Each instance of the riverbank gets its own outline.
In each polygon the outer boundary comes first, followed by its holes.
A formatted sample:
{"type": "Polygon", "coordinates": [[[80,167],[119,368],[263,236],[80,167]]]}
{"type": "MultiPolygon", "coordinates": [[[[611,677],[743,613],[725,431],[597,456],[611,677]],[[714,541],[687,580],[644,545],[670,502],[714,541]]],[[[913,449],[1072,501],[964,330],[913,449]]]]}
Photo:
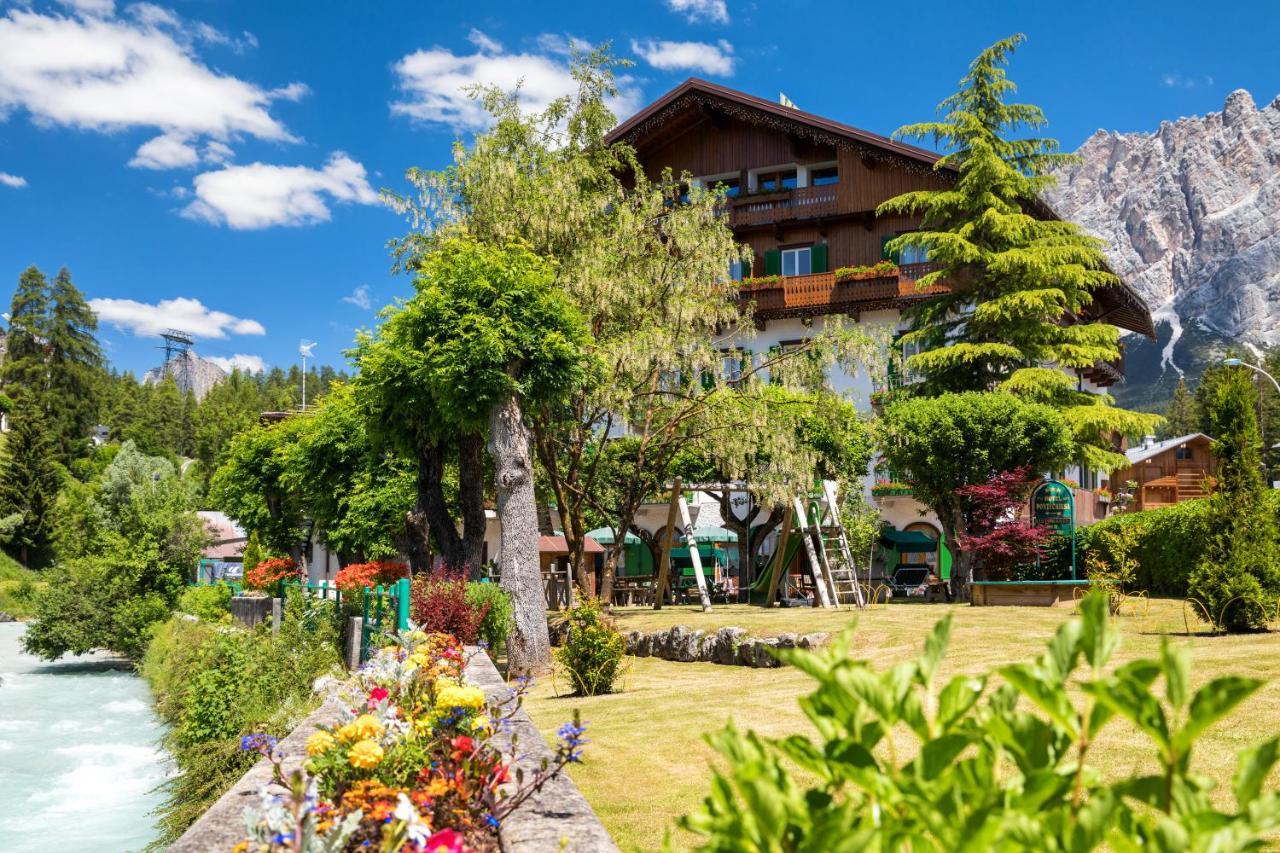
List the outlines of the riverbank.
{"type": "Polygon", "coordinates": [[[163,799],[156,789],[171,771],[170,760],[160,745],[165,729],[152,712],[150,690],[128,662],[111,655],[93,654],[48,663],[20,652],[21,623],[0,623],[0,840],[6,853],[64,850],[141,851],[157,836],[151,813],[163,799]]]}

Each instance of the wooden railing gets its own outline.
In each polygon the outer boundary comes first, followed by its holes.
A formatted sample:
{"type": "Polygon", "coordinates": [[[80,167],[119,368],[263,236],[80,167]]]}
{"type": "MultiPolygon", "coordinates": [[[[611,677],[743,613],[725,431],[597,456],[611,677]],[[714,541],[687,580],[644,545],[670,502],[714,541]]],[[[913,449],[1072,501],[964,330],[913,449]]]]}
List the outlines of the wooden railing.
{"type": "Polygon", "coordinates": [[[736,199],[731,206],[731,226],[736,227],[766,224],[783,220],[829,216],[839,212],[837,185],[798,188],[771,194],[736,199]]]}
{"type": "Polygon", "coordinates": [[[926,264],[901,265],[897,273],[871,278],[838,280],[833,272],[788,277],[762,284],[745,284],[741,290],[741,298],[754,301],[756,318],[764,319],[786,315],[817,314],[864,308],[888,307],[900,300],[911,300],[947,291],[946,286],[934,285],[921,289],[915,284],[921,276],[936,269],[936,265],[926,264]]]}

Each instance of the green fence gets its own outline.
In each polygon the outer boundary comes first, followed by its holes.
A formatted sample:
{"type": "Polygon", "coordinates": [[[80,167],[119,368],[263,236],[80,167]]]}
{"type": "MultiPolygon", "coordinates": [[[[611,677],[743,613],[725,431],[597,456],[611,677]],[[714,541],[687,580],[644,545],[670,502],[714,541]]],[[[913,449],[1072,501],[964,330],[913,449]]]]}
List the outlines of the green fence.
{"type": "Polygon", "coordinates": [[[375,634],[383,634],[393,631],[398,632],[408,629],[409,623],[410,586],[408,579],[401,579],[388,586],[380,584],[373,588],[363,588],[361,592],[362,629],[360,661],[368,660],[371,640],[375,634]]]}

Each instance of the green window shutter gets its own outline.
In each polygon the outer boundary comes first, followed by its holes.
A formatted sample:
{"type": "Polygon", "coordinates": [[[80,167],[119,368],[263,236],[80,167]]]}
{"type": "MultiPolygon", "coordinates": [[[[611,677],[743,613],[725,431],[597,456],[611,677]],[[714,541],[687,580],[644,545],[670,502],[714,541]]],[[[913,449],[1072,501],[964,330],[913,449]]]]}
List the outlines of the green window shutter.
{"type": "Polygon", "coordinates": [[[774,250],[767,250],[763,253],[764,257],[764,276],[781,275],[781,254],[780,250],[772,249],[774,250]]]}
{"type": "Polygon", "coordinates": [[[716,379],[714,371],[711,369],[704,369],[701,374],[701,383],[704,390],[708,391],[713,390],[716,384],[716,379]]]}
{"type": "MultiPolygon", "coordinates": [[[[767,361],[772,361],[780,355],[781,351],[781,347],[777,345],[769,346],[767,361]]],[[[777,385],[782,384],[779,378],[776,366],[769,368],[769,378],[770,384],[777,385]]]]}
{"type": "Polygon", "coordinates": [[[813,273],[824,273],[828,271],[828,247],[826,243],[813,245],[811,252],[811,264],[813,273]]]}
{"type": "Polygon", "coordinates": [[[899,263],[899,252],[890,252],[888,248],[888,244],[891,240],[895,239],[896,235],[886,235],[881,237],[881,260],[889,260],[895,263],[899,263]]]}

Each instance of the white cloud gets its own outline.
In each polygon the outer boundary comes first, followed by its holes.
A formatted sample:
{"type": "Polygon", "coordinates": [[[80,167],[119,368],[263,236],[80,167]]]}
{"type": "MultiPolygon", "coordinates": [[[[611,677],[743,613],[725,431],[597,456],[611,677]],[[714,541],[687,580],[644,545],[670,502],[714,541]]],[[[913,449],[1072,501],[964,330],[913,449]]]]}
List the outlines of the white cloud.
{"type": "MultiPolygon", "coordinates": [[[[530,112],[544,109],[554,100],[577,90],[563,49],[578,40],[566,39],[562,41],[544,35],[537,38],[539,52],[511,53],[479,31],[473,31],[469,40],[478,47],[475,53],[463,55],[441,47],[416,51],[404,57],[394,66],[404,98],[391,104],[392,112],[425,122],[445,124],[459,131],[474,131],[487,127],[491,120],[481,103],[468,95],[468,90],[477,86],[497,86],[510,92],[519,86],[520,105],[530,112]]],[[[609,104],[619,118],[633,114],[641,104],[640,92],[632,79],[624,76],[617,80],[621,94],[609,104]]]]}
{"type": "Polygon", "coordinates": [[[684,14],[689,22],[696,22],[702,20],[725,24],[729,23],[729,15],[725,0],[666,0],[668,8],[677,13],[684,14]]]}
{"type": "Polygon", "coordinates": [[[209,26],[188,24],[168,9],[146,3],[129,6],[128,17],[112,16],[110,3],[76,0],[78,18],[14,8],[0,18],[0,120],[15,109],[25,109],[36,123],[108,132],[131,128],[153,128],[168,138],[159,157],[138,151],[138,165],[159,169],[164,159],[190,165],[190,157],[174,144],[175,139],[193,144],[202,137],[224,142],[247,136],[280,141],[295,140],[284,125],[269,113],[270,104],[277,99],[295,99],[305,93],[305,86],[297,83],[271,90],[212,69],[201,61],[193,46],[200,41],[231,41],[209,26]]]}
{"type": "Polygon", "coordinates": [[[264,373],[266,364],[262,357],[256,355],[237,353],[229,357],[206,356],[205,359],[216,364],[228,373],[238,369],[243,373],[264,373]]]}
{"type": "Polygon", "coordinates": [[[168,169],[189,167],[197,164],[200,158],[197,150],[185,137],[175,134],[163,134],[141,145],[129,165],[139,168],[156,169],[168,169]]]}
{"type": "Polygon", "coordinates": [[[273,100],[284,100],[293,102],[297,102],[310,93],[310,88],[304,83],[295,81],[285,86],[270,90],[267,95],[273,100]]]}
{"type": "Polygon", "coordinates": [[[330,218],[328,200],[374,205],[380,200],[367,181],[365,168],[342,152],[336,152],[321,170],[300,166],[282,166],[259,163],[229,166],[197,175],[194,181],[195,200],[181,211],[185,217],[226,225],[234,229],[259,229],[279,225],[300,225],[326,221],[330,218]]]}
{"type": "Polygon", "coordinates": [[[0,184],[12,188],[22,188],[28,185],[27,180],[23,177],[4,172],[0,172],[0,184]]]}
{"type": "Polygon", "coordinates": [[[682,70],[700,71],[709,74],[723,76],[732,75],[734,68],[733,47],[728,41],[722,40],[717,44],[687,41],[656,41],[651,39],[643,42],[632,40],[631,44],[632,50],[650,65],[658,69],[667,71],[682,70]]]}
{"type": "Polygon", "coordinates": [[[91,299],[88,304],[102,323],[133,332],[138,337],[157,336],[166,329],[174,328],[183,330],[198,338],[223,339],[231,335],[263,335],[267,332],[260,322],[207,308],[200,300],[188,297],[160,300],[155,305],[130,299],[91,299]]]}
{"type": "Polygon", "coordinates": [[[367,285],[359,285],[350,295],[342,297],[342,301],[346,303],[352,304],[364,310],[369,310],[372,306],[372,299],[367,285]]]}

